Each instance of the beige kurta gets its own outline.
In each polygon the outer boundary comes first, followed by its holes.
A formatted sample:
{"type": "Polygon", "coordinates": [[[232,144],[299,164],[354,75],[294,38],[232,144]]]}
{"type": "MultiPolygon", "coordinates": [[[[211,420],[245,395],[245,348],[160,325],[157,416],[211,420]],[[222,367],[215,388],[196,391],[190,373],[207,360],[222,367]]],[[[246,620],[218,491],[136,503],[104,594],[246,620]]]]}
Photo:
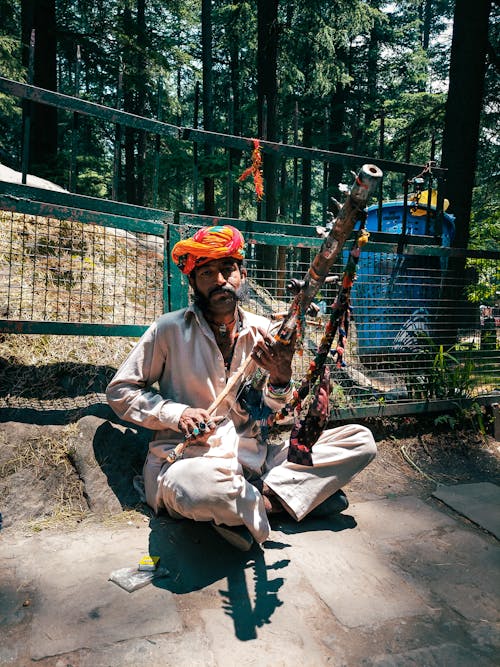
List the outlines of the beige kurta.
{"type": "MultiPolygon", "coordinates": [[[[259,423],[251,418],[238,402],[235,389],[218,408],[217,413],[227,418],[210,439],[211,448],[192,446],[186,449],[184,459],[171,465],[166,462],[166,453],[184,438],[178,427],[179,418],[187,407],[208,408],[225,387],[227,380],[250,354],[260,331],[268,331],[270,323],[266,318],[240,310],[242,325],[228,373],[212,331],[196,306],[163,315],[146,332],[117,372],[107,389],[108,402],[120,418],[153,430],[153,435],[144,469],[147,502],[156,510],[164,506],[172,513],[197,520],[236,525],[246,524],[260,543],[269,535],[269,525],[260,493],[246,480],[259,475],[286,503],[295,517],[300,520],[314,507],[346,483],[375,456],[375,445],[371,433],[363,427],[353,425],[325,431],[314,448],[312,468],[286,462],[286,443],[280,448],[269,448],[261,436],[259,423]]],[[[265,385],[262,399],[271,409],[278,410],[291,397],[287,394],[278,400],[270,396],[265,385]]]]}

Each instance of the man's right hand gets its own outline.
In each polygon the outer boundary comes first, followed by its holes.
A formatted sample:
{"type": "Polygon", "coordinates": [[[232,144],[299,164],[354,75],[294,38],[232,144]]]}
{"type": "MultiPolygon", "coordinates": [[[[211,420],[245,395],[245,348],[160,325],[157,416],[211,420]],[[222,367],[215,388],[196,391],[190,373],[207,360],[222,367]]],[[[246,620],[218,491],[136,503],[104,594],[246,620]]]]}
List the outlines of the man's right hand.
{"type": "Polygon", "coordinates": [[[221,416],[211,416],[207,410],[198,408],[186,408],[183,412],[179,420],[178,425],[179,430],[187,437],[198,440],[202,440],[209,436],[216,427],[218,423],[225,418],[221,416]]]}

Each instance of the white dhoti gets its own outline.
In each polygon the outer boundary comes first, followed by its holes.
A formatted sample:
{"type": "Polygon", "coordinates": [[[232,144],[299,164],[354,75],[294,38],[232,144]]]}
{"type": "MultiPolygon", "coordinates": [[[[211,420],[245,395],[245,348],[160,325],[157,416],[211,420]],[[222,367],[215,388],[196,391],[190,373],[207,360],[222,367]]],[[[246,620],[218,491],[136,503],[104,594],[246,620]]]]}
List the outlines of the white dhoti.
{"type": "MultiPolygon", "coordinates": [[[[243,469],[236,457],[200,456],[180,460],[172,464],[150,452],[144,465],[144,477],[147,503],[156,510],[164,508],[173,516],[190,518],[196,521],[212,521],[230,526],[245,524],[259,544],[269,537],[270,528],[261,494],[247,479],[249,473],[243,469]]],[[[331,495],[344,486],[376,456],[376,445],[371,432],[365,427],[355,424],[350,424],[324,431],[314,446],[312,452],[313,467],[287,462],[288,441],[280,447],[270,447],[268,458],[260,477],[284,504],[291,515],[299,521],[331,495]]]]}

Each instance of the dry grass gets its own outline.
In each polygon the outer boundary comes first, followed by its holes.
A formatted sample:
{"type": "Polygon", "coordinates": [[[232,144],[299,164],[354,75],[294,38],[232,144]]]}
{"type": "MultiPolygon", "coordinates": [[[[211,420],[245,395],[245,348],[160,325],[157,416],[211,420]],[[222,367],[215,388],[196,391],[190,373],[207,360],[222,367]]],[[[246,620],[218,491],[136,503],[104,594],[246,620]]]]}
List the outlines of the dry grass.
{"type": "MultiPolygon", "coordinates": [[[[34,531],[61,525],[75,525],[91,515],[84,494],[83,484],[71,462],[69,454],[69,442],[76,432],[77,426],[73,424],[59,429],[56,434],[46,434],[42,432],[15,443],[10,443],[10,449],[0,465],[0,480],[4,489],[3,503],[7,505],[8,496],[14,493],[19,484],[30,487],[25,489],[23,502],[29,518],[24,522],[27,528],[34,531]],[[40,494],[43,499],[43,515],[37,505],[29,507],[32,493],[40,494]]],[[[3,445],[7,444],[2,434],[3,445]]]]}
{"type": "Polygon", "coordinates": [[[47,468],[56,468],[60,467],[66,475],[73,468],[68,457],[68,444],[70,436],[76,432],[76,425],[72,424],[61,431],[61,436],[56,438],[44,435],[31,438],[19,444],[13,456],[0,466],[0,478],[5,477],[21,470],[29,466],[36,477],[45,472],[47,468]]]}
{"type": "Polygon", "coordinates": [[[91,519],[92,515],[86,510],[71,509],[62,505],[58,505],[49,516],[36,517],[26,522],[26,529],[35,533],[41,532],[45,530],[60,528],[74,528],[87,519],[91,519]]]}
{"type": "Polygon", "coordinates": [[[0,213],[0,313],[10,319],[73,322],[140,324],[148,323],[159,315],[162,307],[163,239],[149,236],[146,242],[131,233],[122,230],[74,221],[5,212],[0,213]]]}
{"type": "Polygon", "coordinates": [[[135,343],[137,339],[111,337],[67,336],[11,334],[0,336],[0,401],[10,404],[21,397],[51,400],[70,396],[74,397],[103,392],[107,384],[116,370],[135,343]]]}
{"type": "MultiPolygon", "coordinates": [[[[111,528],[126,525],[138,525],[149,522],[150,516],[131,508],[130,510],[125,510],[119,514],[112,514],[103,516],[101,520],[102,524],[111,528]]],[[[153,511],[151,509],[151,516],[153,515],[153,511]]]]}
{"type": "Polygon", "coordinates": [[[28,366],[47,365],[64,361],[71,364],[106,365],[117,367],[136,342],[136,339],[121,337],[37,335],[17,334],[5,334],[0,337],[0,357],[11,363],[20,364],[28,366]]]}

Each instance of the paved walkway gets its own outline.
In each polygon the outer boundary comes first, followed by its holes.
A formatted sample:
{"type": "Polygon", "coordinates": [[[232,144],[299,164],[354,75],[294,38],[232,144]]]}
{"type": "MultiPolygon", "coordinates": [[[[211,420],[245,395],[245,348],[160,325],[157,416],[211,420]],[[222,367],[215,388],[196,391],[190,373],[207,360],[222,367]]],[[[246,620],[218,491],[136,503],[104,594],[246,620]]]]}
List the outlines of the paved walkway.
{"type": "Polygon", "coordinates": [[[468,512],[462,498],[471,492],[474,498],[474,521],[493,520],[499,488],[491,485],[455,487],[443,501],[433,498],[424,501],[410,496],[356,503],[334,521],[307,520],[300,524],[285,520],[275,521],[271,541],[243,555],[225,543],[209,526],[158,518],[138,517],[132,523],[88,524],[73,532],[21,536],[4,529],[0,535],[0,665],[27,666],[34,660],[42,667],[179,667],[270,666],[357,666],[480,667],[500,664],[499,603],[499,546],[496,537],[451,508],[458,495],[462,502],[459,512],[468,512]],[[169,574],[134,592],[127,592],[108,578],[117,569],[135,566],[142,554],[157,554],[169,574]]]}

